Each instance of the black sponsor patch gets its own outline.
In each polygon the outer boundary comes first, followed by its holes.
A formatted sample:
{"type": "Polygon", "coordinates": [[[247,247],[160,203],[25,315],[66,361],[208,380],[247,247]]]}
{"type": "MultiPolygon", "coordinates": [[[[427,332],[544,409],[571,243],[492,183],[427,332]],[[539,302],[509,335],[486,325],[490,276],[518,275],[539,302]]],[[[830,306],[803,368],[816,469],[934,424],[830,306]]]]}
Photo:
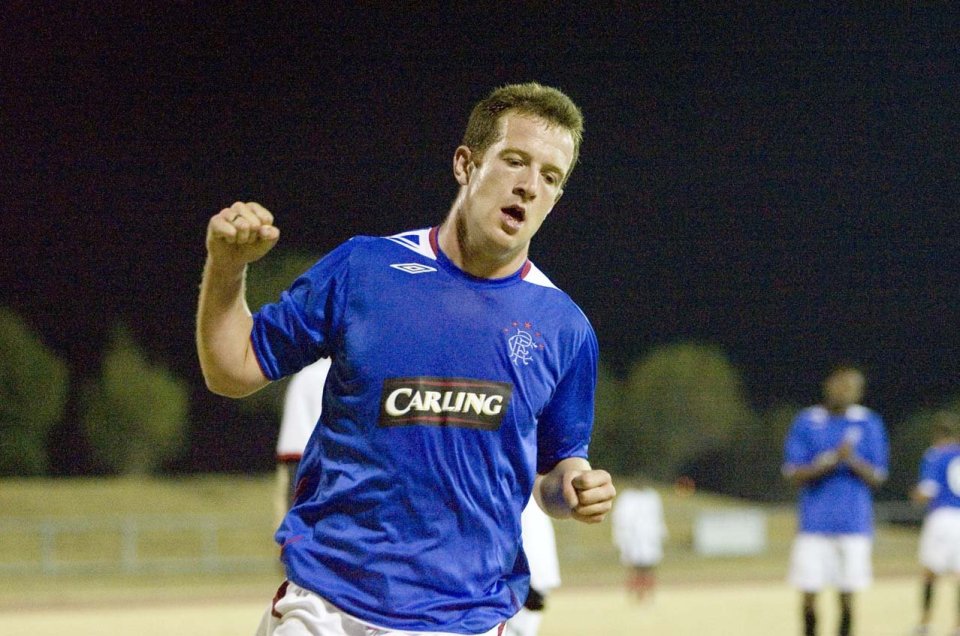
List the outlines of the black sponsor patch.
{"type": "Polygon", "coordinates": [[[385,427],[416,425],[444,426],[490,430],[498,430],[508,406],[512,392],[512,383],[485,381],[467,378],[405,377],[386,379],[381,396],[378,426],[385,427]]]}

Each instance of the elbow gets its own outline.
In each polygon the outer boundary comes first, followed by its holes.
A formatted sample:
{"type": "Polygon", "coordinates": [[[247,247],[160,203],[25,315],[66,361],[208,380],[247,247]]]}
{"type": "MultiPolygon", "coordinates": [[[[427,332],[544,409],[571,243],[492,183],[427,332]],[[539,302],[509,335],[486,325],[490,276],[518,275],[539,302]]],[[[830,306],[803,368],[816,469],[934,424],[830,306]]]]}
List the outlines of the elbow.
{"type": "Polygon", "coordinates": [[[796,487],[802,485],[803,480],[801,478],[796,468],[791,466],[784,466],[781,470],[781,477],[790,485],[796,487]]]}
{"type": "Polygon", "coordinates": [[[220,382],[213,378],[205,377],[205,384],[207,389],[214,394],[224,397],[233,398],[241,397],[240,395],[236,395],[234,391],[232,391],[230,387],[225,384],[220,382]]]}
{"type": "Polygon", "coordinates": [[[886,470],[877,468],[871,468],[869,472],[869,484],[875,489],[879,488],[888,480],[888,474],[886,470]]]}
{"type": "Polygon", "coordinates": [[[256,387],[251,388],[243,385],[240,383],[221,376],[216,376],[204,373],[204,378],[207,389],[214,394],[224,397],[236,399],[245,397],[256,391],[256,387]]]}

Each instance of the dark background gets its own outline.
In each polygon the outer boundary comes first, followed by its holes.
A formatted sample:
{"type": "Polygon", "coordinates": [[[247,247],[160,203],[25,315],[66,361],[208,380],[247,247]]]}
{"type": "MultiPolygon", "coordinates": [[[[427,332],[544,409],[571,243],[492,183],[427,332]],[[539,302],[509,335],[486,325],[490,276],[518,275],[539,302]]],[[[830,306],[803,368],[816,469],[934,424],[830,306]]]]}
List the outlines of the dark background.
{"type": "MultiPolygon", "coordinates": [[[[192,338],[206,219],[235,200],[258,200],[276,213],[282,245],[321,254],[354,234],[387,234],[440,222],[456,192],[450,165],[471,105],[499,84],[533,79],[563,89],[581,106],[588,122],[581,160],[562,200],[533,243],[532,259],[582,306],[598,332],[603,360],[620,373],[657,344],[688,340],[718,343],[741,371],[754,405],[815,402],[824,369],[839,359],[863,364],[871,382],[867,401],[894,425],[912,411],[956,395],[960,370],[958,262],[958,15],[948,2],[929,9],[708,9],[684,2],[632,6],[482,3],[465,10],[426,4],[409,10],[288,3],[279,11],[237,4],[9,3],[0,17],[3,243],[0,302],[19,312],[54,350],[69,361],[74,377],[94,377],[109,329],[123,321],[148,352],[194,386],[192,444],[182,470],[239,470],[270,464],[274,423],[250,427],[231,402],[207,394],[197,368],[192,338]]],[[[73,412],[56,434],[56,473],[71,474],[86,469],[73,412]]]]}

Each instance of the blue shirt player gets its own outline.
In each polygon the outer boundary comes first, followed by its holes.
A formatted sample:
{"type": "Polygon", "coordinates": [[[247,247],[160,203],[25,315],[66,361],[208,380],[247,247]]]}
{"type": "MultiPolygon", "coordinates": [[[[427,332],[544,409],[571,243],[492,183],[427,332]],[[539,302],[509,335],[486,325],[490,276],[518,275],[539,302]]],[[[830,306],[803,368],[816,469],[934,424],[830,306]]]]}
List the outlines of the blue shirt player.
{"type": "Polygon", "coordinates": [[[833,369],[824,382],[824,403],[801,411],[794,421],[785,441],[784,476],[800,487],[798,506],[798,531],[791,554],[789,581],[803,593],[803,620],[805,636],[816,634],[815,596],[821,590],[831,585],[839,590],[841,604],[839,635],[848,636],[852,628],[852,597],[854,592],[866,588],[872,580],[871,561],[873,526],[872,491],[885,480],[888,472],[888,443],[884,425],[878,414],[857,403],[862,399],[865,383],[863,374],[856,368],[845,366],[833,369]]]}
{"type": "MultiPolygon", "coordinates": [[[[921,460],[918,483],[911,494],[914,501],[926,508],[919,544],[919,560],[923,568],[923,587],[921,620],[914,633],[920,635],[929,634],[934,585],[939,576],[947,574],[960,575],[960,417],[952,411],[937,411],[932,418],[932,446],[926,450],[921,460]]],[[[954,635],[960,634],[960,613],[956,613],[955,618],[954,635]]]]}
{"type": "Polygon", "coordinates": [[[498,88],[472,110],[463,141],[453,155],[453,175],[460,189],[442,225],[383,237],[356,237],[339,246],[293,283],[280,299],[251,317],[244,300],[244,268],[266,254],[280,238],[273,214],[257,203],[237,203],[210,218],[207,231],[207,258],[200,290],[197,332],[198,353],[206,382],[213,392],[237,398],[324,357],[331,357],[320,421],[306,447],[297,476],[299,494],[277,532],[287,576],[257,633],[307,633],[337,636],[387,632],[398,635],[498,634],[524,603],[529,574],[520,539],[520,513],[531,495],[550,516],[597,523],[610,511],[615,491],[609,474],[587,462],[598,354],[595,334],[579,308],[528,260],[529,242],[559,199],[579,152],[583,121],[577,107],[559,90],[530,83],[498,88]]]}

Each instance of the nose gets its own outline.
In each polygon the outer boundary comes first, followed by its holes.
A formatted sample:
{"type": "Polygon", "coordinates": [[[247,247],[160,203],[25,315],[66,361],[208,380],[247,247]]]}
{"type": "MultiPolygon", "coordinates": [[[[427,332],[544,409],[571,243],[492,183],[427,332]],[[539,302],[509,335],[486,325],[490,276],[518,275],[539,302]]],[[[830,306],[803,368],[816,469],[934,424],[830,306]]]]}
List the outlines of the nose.
{"type": "Polygon", "coordinates": [[[540,178],[537,172],[533,170],[525,170],[519,178],[513,189],[513,193],[525,201],[531,201],[536,198],[538,185],[537,180],[540,178]]]}

